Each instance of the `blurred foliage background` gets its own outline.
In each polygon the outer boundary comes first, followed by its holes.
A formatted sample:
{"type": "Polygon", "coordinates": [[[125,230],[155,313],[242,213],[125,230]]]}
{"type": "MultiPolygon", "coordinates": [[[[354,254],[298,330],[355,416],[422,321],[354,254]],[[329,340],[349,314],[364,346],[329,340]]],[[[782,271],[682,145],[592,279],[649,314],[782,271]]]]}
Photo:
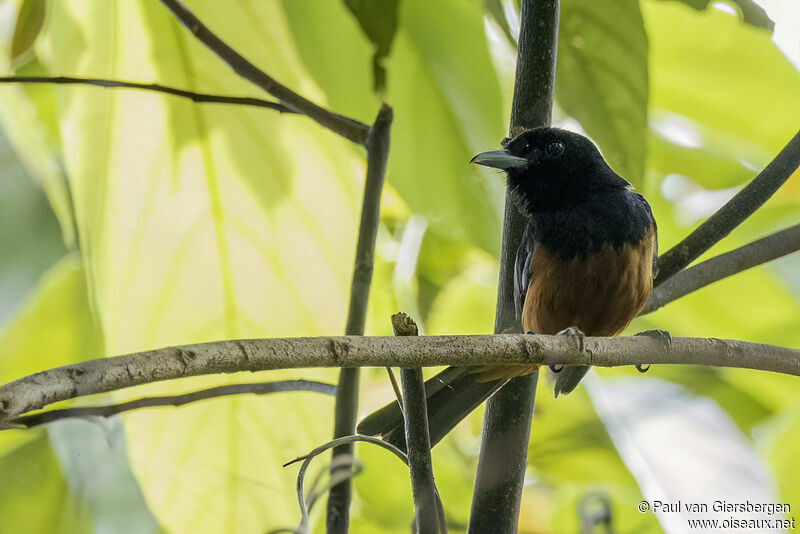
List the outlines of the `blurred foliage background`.
{"type": "MultiPolygon", "coordinates": [[[[0,90],[0,379],[3,383],[39,370],[96,357],[224,338],[337,334],[343,332],[365,163],[363,151],[304,118],[233,106],[201,105],[150,93],[83,87],[4,85],[0,90]]],[[[519,7],[512,0],[397,0],[378,3],[323,0],[190,0],[187,5],[235,48],[283,83],[336,111],[370,124],[383,98],[396,109],[367,329],[369,335],[390,335],[389,315],[399,309],[413,315],[426,334],[488,333],[492,330],[504,184],[496,174],[468,166],[472,154],[497,146],[507,132],[519,7]]],[[[691,0],[562,0],[555,123],[591,135],[614,168],[648,197],[658,221],[661,250],[666,250],[730,197],[776,154],[800,126],[800,7],[792,0],[711,2],[691,0]]],[[[661,366],[640,377],[628,369],[598,371],[573,395],[554,401],[543,378],[537,401],[520,529],[526,533],[573,532],[607,502],[615,532],[682,532],[680,523],[635,509],[640,500],[786,502],[800,510],[800,389],[795,378],[743,370],[661,366]]],[[[33,430],[0,432],[0,531],[34,533],[135,532],[248,533],[295,526],[300,518],[293,487],[297,468],[280,465],[330,438],[333,401],[308,392],[220,399],[181,408],[148,410],[113,419],[64,421],[33,430]]],[[[155,0],[0,1],[0,64],[6,74],[87,76],[159,83],[219,94],[261,96],[194,40],[155,0]]],[[[720,282],[633,322],[631,332],[660,327],[680,336],[714,336],[800,347],[800,257],[794,255],[720,282]]],[[[413,513],[407,470],[388,453],[358,445],[363,471],[355,480],[353,532],[407,532],[413,513]]],[[[434,450],[434,469],[453,532],[466,525],[479,443],[480,413],[475,414],[434,450]]],[[[715,255],[798,222],[800,179],[795,175],[767,205],[705,256],[715,255]]],[[[88,404],[238,381],[284,377],[335,380],[334,371],[289,371],[248,376],[215,376],[158,384],[76,402],[88,404]]],[[[383,370],[365,372],[361,411],[365,413],[393,397],[383,370]]]]}

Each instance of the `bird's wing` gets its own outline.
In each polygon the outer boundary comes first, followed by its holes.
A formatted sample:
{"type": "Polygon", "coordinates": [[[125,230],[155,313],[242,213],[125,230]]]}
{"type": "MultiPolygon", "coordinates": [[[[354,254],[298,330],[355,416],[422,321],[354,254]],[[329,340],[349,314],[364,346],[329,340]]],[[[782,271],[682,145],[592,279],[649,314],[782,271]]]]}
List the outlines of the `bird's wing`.
{"type": "Polygon", "coordinates": [[[514,291],[516,317],[521,320],[527,291],[531,276],[530,267],[534,244],[532,224],[530,221],[524,232],[523,238],[517,251],[515,262],[514,291]]]}
{"type": "Polygon", "coordinates": [[[658,249],[657,226],[651,207],[645,198],[640,193],[634,193],[647,215],[653,227],[653,240],[654,238],[652,273],[653,279],[655,279],[658,273],[658,249]]]}

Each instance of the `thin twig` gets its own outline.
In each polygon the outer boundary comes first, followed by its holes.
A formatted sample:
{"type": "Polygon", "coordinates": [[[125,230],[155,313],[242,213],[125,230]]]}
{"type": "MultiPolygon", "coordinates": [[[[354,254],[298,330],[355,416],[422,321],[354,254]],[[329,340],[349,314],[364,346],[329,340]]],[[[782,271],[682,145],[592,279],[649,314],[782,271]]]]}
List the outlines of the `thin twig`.
{"type": "Polygon", "coordinates": [[[125,88],[160,93],[188,99],[197,103],[209,103],[238,105],[259,107],[271,109],[283,113],[294,113],[296,112],[277,102],[251,97],[226,96],[194,92],[155,83],[147,83],[95,78],[89,78],[66,76],[49,77],[41,76],[0,76],[0,84],[9,84],[13,83],[32,84],[83,85],[106,88],[125,88]]]}
{"type": "Polygon", "coordinates": [[[658,262],[659,272],[655,282],[656,286],[660,285],[692,262],[727,235],[766,202],[786,181],[800,165],[800,132],[798,132],[762,172],[687,237],[667,252],[660,256],[658,262]]]}
{"type": "MultiPolygon", "coordinates": [[[[346,325],[346,335],[363,335],[365,326],[367,306],[373,271],[375,245],[380,218],[380,202],[390,144],[390,136],[393,113],[391,108],[384,104],[381,108],[370,131],[365,144],[367,149],[367,166],[360,221],[346,325]]],[[[334,439],[354,434],[358,410],[359,386],[359,368],[341,369],[338,383],[334,417],[334,439]]],[[[332,486],[327,503],[326,529],[328,534],[344,534],[348,531],[351,494],[351,478],[341,478],[341,482],[332,486]]],[[[337,478],[337,472],[343,469],[334,462],[339,455],[353,456],[353,443],[347,443],[333,450],[333,463],[331,478],[337,478]]]]}
{"type": "MultiPolygon", "coordinates": [[[[427,401],[421,368],[402,368],[400,372],[403,391],[402,398],[406,445],[415,512],[415,532],[430,533],[442,532],[441,525],[446,530],[446,523],[443,513],[439,515],[437,503],[438,494],[435,484],[433,472],[427,410],[427,401]]],[[[405,313],[400,312],[392,316],[392,325],[395,336],[418,336],[417,324],[405,313]]]]}
{"type": "Polygon", "coordinates": [[[402,415],[402,395],[399,384],[397,380],[391,367],[385,367],[387,372],[390,383],[392,387],[399,407],[402,415]]]}
{"type": "MultiPolygon", "coordinates": [[[[507,533],[516,532],[527,459],[527,453],[538,375],[538,371],[529,375],[512,379],[487,401],[482,437],[482,442],[475,483],[468,532],[473,533],[490,532],[507,533]]],[[[516,76],[509,133],[513,136],[522,130],[550,124],[555,78],[560,0],[522,0],[516,76]]],[[[499,333],[520,323],[515,313],[513,280],[515,257],[525,226],[525,220],[507,192],[502,245],[495,332],[499,333]]]]}
{"type": "Polygon", "coordinates": [[[332,112],[301,96],[272,78],[249,61],[223,41],[206,26],[179,0],[160,0],[193,35],[233,69],[236,73],[275,97],[286,107],[298,113],[308,116],[322,126],[349,140],[362,145],[366,142],[369,129],[367,125],[355,120],[332,112]]]}
{"type": "Polygon", "coordinates": [[[307,534],[308,530],[308,510],[306,506],[303,485],[305,473],[313,458],[331,448],[360,441],[377,445],[390,451],[408,466],[408,460],[405,454],[396,447],[378,438],[366,436],[353,435],[335,439],[316,448],[306,455],[295,459],[283,465],[285,467],[301,461],[303,462],[298,473],[296,489],[298,501],[301,513],[301,521],[295,532],[299,534],[307,534]]]}
{"type": "Polygon", "coordinates": [[[280,392],[297,391],[309,391],[334,396],[337,388],[331,384],[305,380],[288,380],[276,382],[265,382],[227,385],[209,388],[179,395],[147,397],[112,405],[69,408],[48,411],[20,417],[13,420],[13,424],[28,428],[66,418],[85,417],[110,417],[120,413],[145,408],[171,406],[176,407],[203,400],[233,395],[254,394],[260,395],[280,392]]]}
{"type": "Polygon", "coordinates": [[[796,225],[721,255],[679,272],[653,291],[640,315],[650,313],[667,304],[699,289],[727,277],[800,250],[800,225],[796,225]]]}

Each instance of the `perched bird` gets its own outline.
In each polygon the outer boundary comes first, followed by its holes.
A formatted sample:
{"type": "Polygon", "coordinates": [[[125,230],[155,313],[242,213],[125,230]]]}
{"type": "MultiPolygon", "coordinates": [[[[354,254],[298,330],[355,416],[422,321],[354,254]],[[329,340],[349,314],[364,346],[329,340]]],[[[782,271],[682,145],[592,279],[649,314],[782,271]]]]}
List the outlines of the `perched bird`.
{"type": "MultiPolygon", "coordinates": [[[[633,191],[631,184],[614,172],[591,141],[582,135],[557,128],[543,127],[525,131],[503,142],[503,149],[477,154],[472,163],[505,170],[508,187],[528,223],[516,255],[515,272],[516,312],[526,333],[575,335],[582,341],[583,336],[612,336],[622,332],[643,307],[652,289],[657,257],[657,231],[651,208],[643,196],[633,191]]],[[[462,419],[511,378],[534,372],[537,365],[449,367],[426,382],[431,444],[438,442],[462,419]]],[[[396,401],[365,418],[358,426],[359,433],[371,435],[382,434],[387,441],[404,448],[405,442],[402,413],[396,401]]],[[[565,366],[556,374],[555,395],[566,394],[574,389],[589,369],[585,366],[565,366]]]]}

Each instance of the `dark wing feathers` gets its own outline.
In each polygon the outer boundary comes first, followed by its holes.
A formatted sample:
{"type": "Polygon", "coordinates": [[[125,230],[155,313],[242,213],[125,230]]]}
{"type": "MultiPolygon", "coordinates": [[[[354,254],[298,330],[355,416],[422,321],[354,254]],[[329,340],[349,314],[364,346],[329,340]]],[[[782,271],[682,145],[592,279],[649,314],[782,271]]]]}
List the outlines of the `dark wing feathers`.
{"type": "Polygon", "coordinates": [[[515,262],[514,289],[516,318],[521,320],[527,291],[531,275],[530,268],[530,264],[534,246],[532,223],[530,221],[524,232],[523,238],[517,251],[515,262]]]}

